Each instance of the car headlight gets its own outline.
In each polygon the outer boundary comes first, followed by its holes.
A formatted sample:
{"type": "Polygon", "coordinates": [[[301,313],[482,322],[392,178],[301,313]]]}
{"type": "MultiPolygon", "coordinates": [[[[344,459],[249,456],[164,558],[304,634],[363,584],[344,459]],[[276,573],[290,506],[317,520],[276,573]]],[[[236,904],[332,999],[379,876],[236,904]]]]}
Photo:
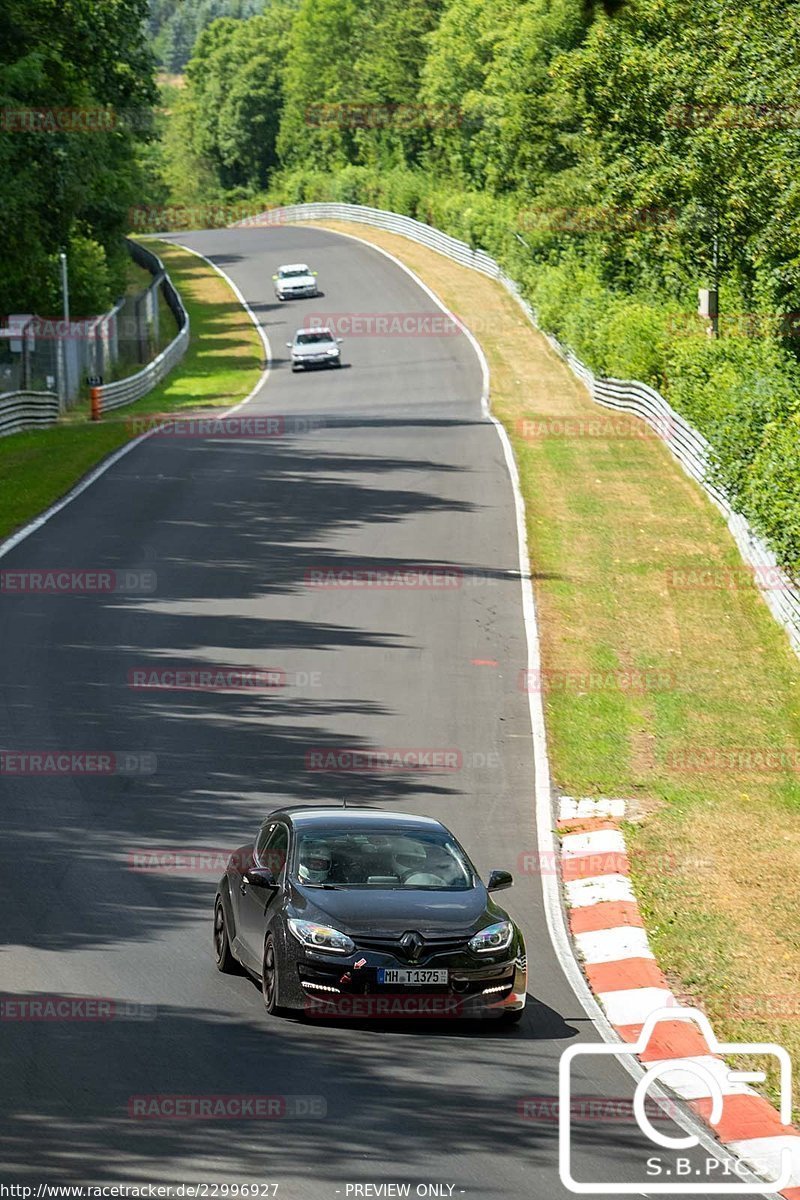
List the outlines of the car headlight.
{"type": "Polygon", "coordinates": [[[510,921],[504,920],[484,928],[471,938],[469,942],[469,948],[476,953],[489,953],[501,951],[508,948],[513,938],[514,928],[510,921]]]}
{"type": "Polygon", "coordinates": [[[354,952],[356,946],[350,937],[333,928],[305,920],[290,918],[287,923],[291,933],[306,947],[339,954],[350,954],[354,952]]]}

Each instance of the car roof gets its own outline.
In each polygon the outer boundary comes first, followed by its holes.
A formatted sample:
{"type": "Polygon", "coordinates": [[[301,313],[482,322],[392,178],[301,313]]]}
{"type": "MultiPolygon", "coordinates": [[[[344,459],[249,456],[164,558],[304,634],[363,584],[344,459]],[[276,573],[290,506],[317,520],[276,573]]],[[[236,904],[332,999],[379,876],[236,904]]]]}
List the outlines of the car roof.
{"type": "Polygon", "coordinates": [[[427,829],[443,829],[441,822],[434,818],[396,811],[390,811],[368,806],[351,807],[320,805],[305,805],[282,808],[270,813],[267,820],[286,819],[297,828],[311,828],[317,823],[324,824],[328,827],[351,827],[359,825],[401,825],[408,828],[427,829]]]}
{"type": "Polygon", "coordinates": [[[319,326],[321,327],[313,326],[315,327],[305,327],[297,330],[295,334],[295,340],[301,334],[327,334],[333,337],[333,331],[328,327],[319,326]]]}
{"type": "Polygon", "coordinates": [[[294,263],[292,264],[283,264],[277,269],[280,271],[291,270],[308,272],[309,268],[307,264],[301,263],[294,263]]]}

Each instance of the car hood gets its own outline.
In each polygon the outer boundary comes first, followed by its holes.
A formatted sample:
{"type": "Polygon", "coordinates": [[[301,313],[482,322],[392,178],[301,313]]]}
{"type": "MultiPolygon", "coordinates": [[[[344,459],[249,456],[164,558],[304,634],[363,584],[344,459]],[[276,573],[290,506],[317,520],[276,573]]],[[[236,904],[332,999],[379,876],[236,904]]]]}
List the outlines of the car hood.
{"type": "Polygon", "coordinates": [[[333,342],[325,342],[327,343],[305,344],[294,344],[292,347],[292,354],[296,357],[309,357],[318,355],[322,353],[326,353],[331,349],[338,349],[337,343],[333,342]]]}
{"type": "Polygon", "coordinates": [[[342,931],[351,934],[375,935],[384,934],[393,936],[413,929],[424,935],[474,931],[487,923],[490,916],[497,921],[506,915],[489,901],[485,888],[481,885],[464,892],[407,889],[351,888],[332,889],[307,887],[295,884],[293,888],[293,907],[298,916],[330,924],[342,931]]]}

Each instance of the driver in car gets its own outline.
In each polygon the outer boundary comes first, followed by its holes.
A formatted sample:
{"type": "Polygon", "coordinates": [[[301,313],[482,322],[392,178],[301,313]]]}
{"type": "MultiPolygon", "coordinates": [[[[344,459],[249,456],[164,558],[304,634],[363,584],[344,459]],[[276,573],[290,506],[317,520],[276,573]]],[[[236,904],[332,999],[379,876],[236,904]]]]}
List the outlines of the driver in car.
{"type": "Polygon", "coordinates": [[[298,876],[301,882],[322,884],[329,881],[330,877],[332,861],[330,851],[327,846],[321,845],[305,847],[301,850],[298,868],[298,876]]]}

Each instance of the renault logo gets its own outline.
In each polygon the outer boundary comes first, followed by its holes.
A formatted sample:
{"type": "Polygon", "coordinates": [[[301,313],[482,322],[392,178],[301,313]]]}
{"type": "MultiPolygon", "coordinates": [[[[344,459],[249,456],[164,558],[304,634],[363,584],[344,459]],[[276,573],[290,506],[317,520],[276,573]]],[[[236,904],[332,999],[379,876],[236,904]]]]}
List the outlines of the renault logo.
{"type": "Polygon", "coordinates": [[[400,940],[400,945],[406,957],[411,961],[416,961],[420,956],[424,947],[424,940],[419,933],[413,931],[404,933],[400,940]]]}

